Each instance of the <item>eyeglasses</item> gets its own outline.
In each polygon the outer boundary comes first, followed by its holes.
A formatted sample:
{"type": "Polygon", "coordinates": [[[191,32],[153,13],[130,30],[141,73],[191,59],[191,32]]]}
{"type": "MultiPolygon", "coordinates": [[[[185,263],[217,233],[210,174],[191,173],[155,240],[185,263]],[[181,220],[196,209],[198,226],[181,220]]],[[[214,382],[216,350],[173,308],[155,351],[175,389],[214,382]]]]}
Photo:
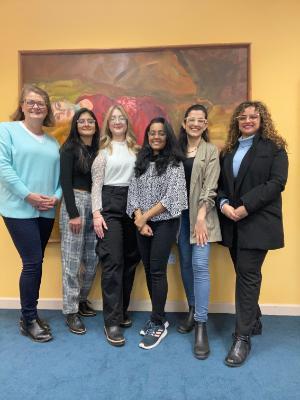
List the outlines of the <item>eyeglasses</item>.
{"type": "Polygon", "coordinates": [[[113,122],[126,123],[127,121],[126,117],[122,116],[116,117],[117,116],[113,116],[110,118],[110,122],[113,122]]]}
{"type": "Polygon", "coordinates": [[[249,115],[241,115],[236,117],[236,119],[240,122],[246,122],[249,118],[249,121],[256,121],[260,115],[261,114],[251,114],[249,115]]]}
{"type": "Polygon", "coordinates": [[[166,136],[166,133],[164,131],[160,130],[161,131],[149,131],[148,135],[150,136],[148,137],[155,137],[157,135],[162,138],[166,136]]]}
{"type": "Polygon", "coordinates": [[[91,125],[95,125],[96,121],[93,119],[79,119],[78,121],[77,119],[77,124],[80,125],[86,125],[84,124],[91,125]]]}
{"type": "Polygon", "coordinates": [[[186,122],[189,124],[193,125],[197,123],[200,125],[204,125],[207,121],[206,119],[202,119],[198,118],[200,119],[192,118],[193,117],[189,118],[190,117],[186,118],[186,122]]]}
{"type": "Polygon", "coordinates": [[[33,108],[36,105],[39,109],[43,109],[47,107],[45,102],[41,101],[36,101],[32,99],[24,99],[23,102],[24,103],[29,107],[33,108]]]}

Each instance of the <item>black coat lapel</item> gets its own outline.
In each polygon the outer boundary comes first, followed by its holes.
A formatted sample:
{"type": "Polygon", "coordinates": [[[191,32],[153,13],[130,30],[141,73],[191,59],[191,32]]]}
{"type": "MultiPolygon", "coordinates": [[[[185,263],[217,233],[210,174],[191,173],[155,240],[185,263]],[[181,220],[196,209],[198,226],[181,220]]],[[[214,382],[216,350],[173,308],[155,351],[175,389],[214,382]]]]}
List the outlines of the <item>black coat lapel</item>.
{"type": "Polygon", "coordinates": [[[226,157],[224,158],[223,165],[223,169],[226,175],[227,180],[229,185],[229,193],[232,197],[234,193],[234,185],[233,166],[233,158],[238,147],[236,145],[232,152],[226,154],[226,157]]]}

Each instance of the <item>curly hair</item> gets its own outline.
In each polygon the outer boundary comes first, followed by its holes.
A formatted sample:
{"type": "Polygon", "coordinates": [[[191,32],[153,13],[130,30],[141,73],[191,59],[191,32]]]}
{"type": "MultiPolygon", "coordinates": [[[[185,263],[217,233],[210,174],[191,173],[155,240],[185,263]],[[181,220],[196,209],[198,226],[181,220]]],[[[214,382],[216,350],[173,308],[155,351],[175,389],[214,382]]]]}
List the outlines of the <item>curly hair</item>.
{"type": "Polygon", "coordinates": [[[112,134],[109,127],[109,121],[111,117],[112,113],[117,108],[126,119],[127,126],[126,137],[125,139],[127,143],[128,148],[135,154],[139,151],[140,147],[137,143],[137,140],[131,124],[128,118],[128,116],[122,105],[116,104],[110,107],[107,112],[105,116],[101,130],[100,141],[100,150],[107,148],[112,153],[112,147],[111,143],[112,139],[112,134]]]}
{"type": "Polygon", "coordinates": [[[137,178],[144,174],[148,168],[151,161],[155,162],[156,171],[158,176],[160,176],[166,171],[169,164],[174,166],[178,166],[180,161],[184,161],[184,157],[179,148],[177,140],[172,127],[168,121],[163,117],[157,117],[152,119],[148,125],[145,130],[144,141],[141,149],[137,156],[135,168],[135,175],[137,178]],[[161,150],[157,156],[155,156],[151,147],[149,143],[149,139],[148,134],[151,128],[154,123],[162,123],[164,132],[166,135],[166,143],[165,147],[161,150]]]}
{"type": "Polygon", "coordinates": [[[261,121],[259,130],[262,138],[271,140],[279,148],[287,149],[287,142],[283,137],[279,135],[276,129],[272,120],[271,115],[267,108],[265,104],[259,101],[245,101],[238,105],[234,111],[231,118],[228,135],[225,144],[223,151],[224,153],[231,152],[235,146],[238,140],[241,135],[239,128],[239,124],[237,118],[246,108],[250,107],[254,107],[257,112],[259,113],[261,121]]]}

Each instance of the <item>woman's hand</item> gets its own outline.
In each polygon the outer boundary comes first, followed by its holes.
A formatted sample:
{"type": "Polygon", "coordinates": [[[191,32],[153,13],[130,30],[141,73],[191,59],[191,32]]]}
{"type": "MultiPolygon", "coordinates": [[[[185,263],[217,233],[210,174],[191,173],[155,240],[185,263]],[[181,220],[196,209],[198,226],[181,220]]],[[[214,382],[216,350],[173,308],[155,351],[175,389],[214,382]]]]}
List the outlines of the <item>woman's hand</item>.
{"type": "Polygon", "coordinates": [[[82,223],[80,215],[79,217],[73,218],[69,220],[69,225],[70,229],[73,234],[79,234],[82,227],[82,223]]]}
{"type": "Polygon", "coordinates": [[[238,216],[239,220],[240,220],[248,216],[248,213],[245,207],[246,206],[239,206],[239,207],[235,209],[235,214],[238,216]]]}
{"type": "Polygon", "coordinates": [[[153,232],[151,228],[148,224],[145,224],[141,229],[139,232],[141,235],[146,236],[148,237],[153,236],[153,232]]]}
{"type": "Polygon", "coordinates": [[[51,205],[50,207],[50,200],[51,198],[49,196],[43,195],[36,193],[31,193],[24,199],[35,208],[40,210],[41,211],[45,211],[54,207],[51,205]]]}
{"type": "Polygon", "coordinates": [[[145,214],[141,215],[137,215],[135,218],[134,223],[136,226],[139,232],[144,227],[147,222],[147,217],[146,219],[145,214]]]}
{"type": "Polygon", "coordinates": [[[221,212],[228,218],[236,222],[237,221],[240,219],[238,215],[236,214],[236,210],[231,206],[229,204],[225,203],[222,208],[221,212]]]}
{"type": "Polygon", "coordinates": [[[107,230],[108,228],[106,223],[102,215],[101,214],[93,217],[94,230],[97,236],[101,239],[103,239],[104,235],[104,229],[107,230]]]}
{"type": "Polygon", "coordinates": [[[197,218],[194,230],[194,235],[196,238],[196,242],[198,246],[201,245],[202,247],[207,244],[208,239],[208,235],[206,223],[205,219],[201,219],[197,218]]]}
{"type": "Polygon", "coordinates": [[[46,211],[53,208],[58,203],[59,199],[54,196],[50,197],[49,196],[47,200],[46,200],[39,206],[36,208],[40,211],[46,211]]]}

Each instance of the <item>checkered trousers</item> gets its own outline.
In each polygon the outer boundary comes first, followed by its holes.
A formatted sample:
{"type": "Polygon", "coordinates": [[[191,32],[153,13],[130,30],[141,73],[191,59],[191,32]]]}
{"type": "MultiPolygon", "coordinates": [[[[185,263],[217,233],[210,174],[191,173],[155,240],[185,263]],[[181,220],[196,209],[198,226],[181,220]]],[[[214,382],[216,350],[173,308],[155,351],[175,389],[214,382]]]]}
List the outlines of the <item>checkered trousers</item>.
{"type": "Polygon", "coordinates": [[[63,286],[63,313],[66,314],[78,312],[78,306],[80,301],[86,301],[88,295],[94,279],[98,260],[95,250],[97,242],[97,238],[93,228],[93,223],[91,201],[91,195],[87,192],[74,190],[75,200],[82,222],[82,227],[79,234],[72,233],[69,227],[69,219],[64,200],[62,202],[60,213],[61,248],[62,264],[63,286]]]}

